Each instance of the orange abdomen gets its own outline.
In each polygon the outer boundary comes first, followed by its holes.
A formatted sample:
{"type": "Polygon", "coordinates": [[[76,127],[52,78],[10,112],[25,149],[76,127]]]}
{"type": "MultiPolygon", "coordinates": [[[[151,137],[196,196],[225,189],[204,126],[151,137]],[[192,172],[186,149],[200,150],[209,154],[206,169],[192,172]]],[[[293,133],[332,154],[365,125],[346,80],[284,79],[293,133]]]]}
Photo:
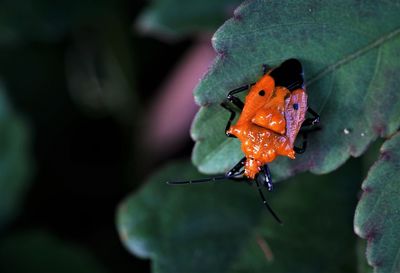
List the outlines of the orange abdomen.
{"type": "Polygon", "coordinates": [[[261,166],[273,161],[278,155],[287,156],[294,159],[295,155],[293,148],[288,139],[285,135],[280,135],[276,133],[252,123],[236,125],[232,125],[228,132],[238,137],[241,142],[241,147],[247,159],[245,167],[245,175],[250,178],[254,178],[259,171],[261,166]]]}

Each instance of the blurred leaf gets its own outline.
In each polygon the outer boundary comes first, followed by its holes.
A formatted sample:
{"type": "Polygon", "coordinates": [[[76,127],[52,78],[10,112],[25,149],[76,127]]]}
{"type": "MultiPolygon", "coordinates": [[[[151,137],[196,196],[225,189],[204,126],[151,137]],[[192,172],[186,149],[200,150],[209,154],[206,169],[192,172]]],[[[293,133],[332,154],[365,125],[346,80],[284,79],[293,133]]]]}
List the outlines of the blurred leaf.
{"type": "Polygon", "coordinates": [[[376,273],[396,272],[400,272],[400,212],[399,214],[400,201],[399,197],[400,193],[399,182],[400,184],[400,154],[399,150],[400,142],[400,133],[398,133],[385,142],[381,149],[381,154],[380,158],[371,169],[366,179],[362,185],[363,193],[356,210],[354,224],[354,228],[357,234],[368,241],[367,252],[366,252],[368,263],[374,267],[376,273]]]}
{"type": "Polygon", "coordinates": [[[224,272],[235,257],[240,246],[245,240],[251,229],[256,223],[262,209],[254,189],[240,183],[229,182],[213,184],[183,187],[171,187],[164,182],[172,178],[187,178],[200,177],[199,173],[189,163],[171,164],[151,177],[149,181],[139,193],[130,197],[119,206],[117,223],[120,235],[125,245],[136,255],[153,259],[153,272],[210,272],[211,267],[216,272],[224,272]]]}
{"type": "Polygon", "coordinates": [[[30,155],[30,135],[25,121],[11,109],[5,93],[3,86],[0,81],[0,228],[2,228],[7,222],[13,218],[18,211],[22,197],[27,189],[32,166],[30,155]]]}
{"type": "Polygon", "coordinates": [[[215,31],[220,24],[230,16],[234,8],[243,1],[237,0],[227,0],[213,1],[191,0],[187,1],[177,0],[153,0],[151,4],[143,11],[137,22],[139,29],[144,31],[171,37],[202,31],[215,31]]]}
{"type": "Polygon", "coordinates": [[[71,47],[66,56],[66,71],[70,94],[74,101],[88,113],[98,115],[111,114],[119,120],[123,122],[130,123],[136,108],[136,99],[133,90],[133,80],[132,53],[130,49],[130,44],[123,29],[122,23],[116,18],[110,16],[107,21],[107,25],[98,33],[89,33],[83,32],[75,37],[75,46],[71,47]]]}
{"type": "Polygon", "coordinates": [[[373,269],[372,267],[368,265],[367,260],[365,254],[367,243],[364,241],[360,239],[358,239],[357,242],[357,260],[358,262],[357,273],[373,273],[373,269]]]}
{"type": "Polygon", "coordinates": [[[28,231],[19,233],[7,238],[0,242],[0,271],[3,273],[20,273],[24,272],[39,273],[51,273],[55,272],[62,273],[81,273],[104,273],[106,271],[90,253],[84,249],[69,243],[65,243],[47,233],[40,231],[28,231]]]}
{"type": "Polygon", "coordinates": [[[110,4],[106,4],[106,1],[83,1],[71,0],[67,1],[31,0],[4,0],[0,2],[0,45],[18,43],[28,40],[51,41],[57,41],[67,33],[79,27],[95,26],[94,21],[100,21],[101,17],[110,12],[110,4]]]}
{"type": "Polygon", "coordinates": [[[298,273],[343,272],[355,272],[356,246],[356,239],[352,231],[353,213],[356,201],[355,194],[358,189],[356,181],[360,177],[361,167],[358,161],[351,161],[339,170],[329,175],[319,176],[308,174],[299,175],[283,184],[281,188],[274,194],[271,202],[284,220],[284,226],[276,225],[270,218],[262,217],[261,222],[254,230],[252,236],[248,237],[247,244],[241,251],[240,257],[229,272],[294,272],[298,273]],[[263,254],[262,247],[266,248],[263,254]]]}
{"type": "Polygon", "coordinates": [[[230,113],[218,106],[226,97],[229,90],[255,81],[260,77],[263,63],[274,66],[291,57],[300,59],[304,67],[309,97],[309,106],[320,113],[323,130],[309,136],[309,147],[307,152],[294,161],[281,157],[270,166],[278,179],[284,178],[305,170],[310,170],[314,173],[327,173],[337,168],[351,156],[360,156],[378,136],[385,137],[395,132],[400,124],[400,95],[399,91],[400,67],[399,57],[400,35],[400,3],[396,1],[377,2],[372,0],[362,1],[303,1],[299,3],[287,0],[277,1],[256,0],[246,2],[235,11],[234,17],[225,23],[213,37],[213,45],[219,55],[210,71],[203,79],[195,91],[195,99],[202,107],[193,123],[192,136],[197,141],[193,153],[193,162],[203,173],[220,173],[228,170],[243,156],[238,139],[227,139],[223,132],[230,113]]]}
{"type": "Polygon", "coordinates": [[[383,144],[385,140],[386,139],[380,138],[378,138],[375,142],[371,144],[367,151],[364,153],[362,157],[363,173],[367,173],[371,167],[376,161],[379,156],[380,152],[380,149],[383,144]]]}
{"type": "Polygon", "coordinates": [[[357,186],[353,181],[359,174],[360,166],[353,163],[328,176],[301,175],[296,179],[296,183],[286,183],[273,194],[267,196],[275,209],[285,222],[283,226],[277,224],[263,206],[255,187],[250,187],[245,184],[228,181],[211,184],[180,186],[168,186],[163,182],[172,178],[195,178],[201,176],[188,164],[173,164],[163,169],[152,177],[138,193],[132,195],[121,204],[118,211],[117,224],[122,241],[131,252],[141,257],[153,259],[153,272],[220,272],[355,272],[355,238],[352,232],[352,212],[355,205],[355,194],[357,186]],[[269,264],[257,242],[260,238],[267,242],[274,256],[274,261],[269,264]]]}

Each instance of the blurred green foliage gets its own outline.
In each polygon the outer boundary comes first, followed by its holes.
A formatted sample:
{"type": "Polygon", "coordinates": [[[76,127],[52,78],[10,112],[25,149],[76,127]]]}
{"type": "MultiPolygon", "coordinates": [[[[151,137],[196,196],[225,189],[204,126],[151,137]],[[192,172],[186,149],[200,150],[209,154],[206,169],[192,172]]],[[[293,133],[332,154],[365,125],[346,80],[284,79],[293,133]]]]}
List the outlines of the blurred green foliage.
{"type": "Polygon", "coordinates": [[[172,163],[150,178],[139,192],[133,194],[120,205],[117,222],[121,237],[126,246],[134,253],[142,257],[152,258],[153,264],[153,272],[161,273],[170,272],[335,272],[356,272],[356,238],[352,231],[352,217],[356,201],[356,194],[359,186],[357,182],[362,174],[360,161],[351,160],[344,168],[325,176],[303,174],[289,180],[283,184],[279,184],[273,194],[268,195],[271,204],[285,222],[282,226],[276,223],[263,205],[254,186],[250,187],[243,182],[221,181],[206,185],[169,186],[164,183],[172,178],[187,177],[194,178],[203,176],[187,163],[172,163]],[[267,244],[271,252],[266,254],[273,261],[268,261],[259,244],[267,244]]]}
{"type": "Polygon", "coordinates": [[[29,179],[31,178],[32,166],[30,132],[26,121],[19,115],[15,111],[9,103],[3,84],[0,81],[0,230],[4,229],[5,225],[17,215],[21,206],[21,202],[29,186],[29,179]]]}
{"type": "Polygon", "coordinates": [[[135,254],[154,259],[154,272],[206,272],[212,269],[216,272],[225,272],[226,267],[236,256],[236,252],[244,242],[252,227],[256,224],[262,209],[254,197],[254,192],[248,187],[236,183],[227,188],[225,184],[205,185],[194,187],[173,187],[166,185],[165,181],[175,177],[198,177],[202,176],[187,162],[178,164],[172,164],[153,176],[141,191],[128,199],[120,205],[117,223],[122,240],[135,254]]]}
{"type": "Polygon", "coordinates": [[[96,273],[103,273],[107,272],[95,259],[88,251],[72,244],[63,242],[55,238],[46,232],[37,230],[18,233],[4,240],[0,244],[0,270],[4,273],[21,273],[26,272],[39,273],[52,273],[56,272],[63,273],[68,273],[72,272],[81,273],[91,272],[96,273]]]}
{"type": "Polygon", "coordinates": [[[128,272],[135,267],[147,271],[148,265],[129,256],[119,243],[113,221],[114,210],[117,203],[131,186],[124,180],[124,168],[131,164],[125,159],[132,157],[131,131],[134,127],[138,106],[135,92],[134,49],[147,47],[146,41],[134,48],[131,24],[136,12],[144,3],[130,4],[126,1],[7,1],[0,2],[0,137],[0,272],[128,272]],[[120,147],[126,144],[126,155],[120,147]],[[49,232],[34,232],[45,229],[49,232]]]}
{"type": "Polygon", "coordinates": [[[7,45],[28,42],[32,40],[47,42],[54,42],[62,39],[72,31],[77,30],[83,27],[95,27],[101,19],[105,18],[108,13],[115,11],[116,4],[112,2],[103,0],[97,1],[80,1],[74,0],[66,1],[64,0],[55,2],[47,0],[5,0],[0,3],[0,45],[7,45]]]}

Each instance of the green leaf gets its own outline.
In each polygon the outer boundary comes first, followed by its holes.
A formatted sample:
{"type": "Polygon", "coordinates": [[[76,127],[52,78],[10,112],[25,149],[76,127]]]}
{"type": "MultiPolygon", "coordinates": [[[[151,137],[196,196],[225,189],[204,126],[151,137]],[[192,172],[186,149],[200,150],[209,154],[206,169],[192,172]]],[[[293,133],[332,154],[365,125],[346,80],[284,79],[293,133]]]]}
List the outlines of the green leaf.
{"type": "Polygon", "coordinates": [[[30,154],[30,135],[25,121],[11,109],[4,90],[3,86],[0,81],[0,229],[17,214],[23,196],[27,189],[31,173],[32,165],[30,154]]]}
{"type": "Polygon", "coordinates": [[[27,231],[12,235],[0,242],[0,267],[2,273],[22,273],[29,272],[52,273],[56,272],[61,273],[103,273],[108,272],[98,262],[91,253],[84,249],[75,245],[69,243],[65,243],[45,232],[41,231],[27,231]]]}
{"type": "Polygon", "coordinates": [[[202,0],[188,0],[184,1],[180,0],[153,0],[151,4],[146,8],[140,16],[137,22],[140,29],[146,31],[172,37],[202,31],[215,31],[220,24],[231,15],[232,10],[242,1],[238,0],[222,0],[216,1],[210,0],[206,1],[202,0]]]}
{"type": "Polygon", "coordinates": [[[151,178],[151,179],[139,193],[128,198],[119,206],[117,223],[121,238],[125,245],[136,255],[154,259],[153,267],[155,272],[209,272],[210,268],[218,272],[223,272],[229,262],[237,255],[236,251],[244,241],[250,230],[256,223],[261,210],[260,203],[254,190],[240,183],[227,184],[222,183],[183,187],[175,187],[166,185],[165,181],[175,178],[193,178],[202,177],[189,163],[169,165],[151,178]],[[188,257],[194,258],[190,263],[188,257]]]}
{"type": "Polygon", "coordinates": [[[297,58],[302,62],[305,73],[310,107],[321,114],[322,130],[309,135],[308,151],[293,161],[287,158],[280,158],[271,165],[275,178],[281,179],[306,170],[319,174],[327,173],[337,168],[351,156],[360,156],[378,136],[385,137],[395,132],[400,124],[400,64],[398,60],[400,43],[400,5],[399,1],[322,1],[304,1],[300,4],[292,1],[276,1],[257,0],[246,2],[237,9],[233,18],[227,21],[215,34],[212,41],[218,55],[213,66],[200,83],[195,91],[195,99],[202,107],[197,115],[192,128],[192,135],[196,142],[192,157],[194,163],[203,173],[219,173],[227,171],[243,156],[238,140],[226,138],[223,131],[230,113],[218,106],[225,98],[229,90],[254,82],[261,76],[263,63],[274,67],[289,58],[297,58]]]}
{"type": "Polygon", "coordinates": [[[352,162],[343,169],[328,176],[318,176],[307,174],[299,175],[295,183],[280,184],[273,194],[265,193],[272,206],[284,221],[283,226],[276,223],[263,205],[254,186],[250,188],[246,183],[229,181],[210,184],[179,186],[168,186],[163,182],[175,178],[194,178],[203,177],[187,163],[172,164],[151,177],[139,192],[128,197],[120,206],[118,210],[117,224],[122,241],[131,252],[143,258],[150,258],[153,263],[153,272],[163,273],[168,272],[278,272],[321,272],[321,268],[326,272],[354,272],[356,253],[354,236],[352,230],[352,213],[355,206],[355,194],[358,186],[351,182],[359,176],[360,165],[352,162]],[[274,255],[274,261],[268,263],[257,241],[266,241],[274,255]]]}
{"type": "Polygon", "coordinates": [[[376,273],[391,273],[400,271],[400,215],[399,211],[400,203],[399,197],[400,191],[399,185],[400,181],[400,154],[399,150],[400,142],[400,133],[398,133],[385,142],[381,149],[381,156],[371,169],[366,179],[362,185],[363,192],[355,213],[354,228],[357,234],[368,241],[367,250],[366,252],[368,263],[374,267],[376,273]]]}
{"type": "Polygon", "coordinates": [[[364,240],[360,239],[358,240],[357,241],[357,273],[371,273],[373,272],[373,268],[372,267],[368,265],[367,260],[365,254],[367,244],[364,240]]]}
{"type": "Polygon", "coordinates": [[[271,202],[285,221],[284,226],[276,225],[270,218],[262,217],[261,222],[254,230],[252,236],[248,237],[247,244],[241,251],[240,259],[234,264],[232,272],[295,272],[299,273],[342,272],[354,272],[356,267],[355,261],[356,257],[356,246],[352,229],[353,210],[355,206],[355,195],[358,186],[354,182],[360,175],[360,162],[351,161],[338,171],[326,176],[318,176],[307,174],[298,175],[290,181],[297,183],[284,183],[274,194],[271,202]],[[265,244],[272,253],[264,255],[260,248],[260,244],[265,244]],[[270,262],[264,257],[273,254],[270,262]]]}

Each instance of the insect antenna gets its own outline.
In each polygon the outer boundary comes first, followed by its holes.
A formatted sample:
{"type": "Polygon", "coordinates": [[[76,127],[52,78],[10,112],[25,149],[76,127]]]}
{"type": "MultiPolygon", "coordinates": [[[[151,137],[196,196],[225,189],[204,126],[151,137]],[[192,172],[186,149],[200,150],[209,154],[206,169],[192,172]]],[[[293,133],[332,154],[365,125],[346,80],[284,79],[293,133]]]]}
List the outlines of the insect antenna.
{"type": "Polygon", "coordinates": [[[213,177],[190,180],[189,180],[167,181],[166,184],[173,185],[195,184],[200,183],[216,182],[220,180],[230,179],[231,180],[242,180],[243,178],[244,169],[242,171],[234,173],[235,174],[230,174],[230,172],[226,173],[228,174],[213,177]]]}
{"type": "Polygon", "coordinates": [[[229,178],[224,175],[220,175],[222,176],[218,176],[212,177],[199,179],[189,180],[168,181],[166,183],[170,185],[178,185],[191,184],[206,183],[211,182],[215,182],[221,180],[227,179],[229,178]]]}
{"type": "Polygon", "coordinates": [[[257,187],[258,190],[262,200],[263,200],[264,205],[266,206],[268,210],[279,224],[283,224],[283,223],[277,215],[272,209],[269,205],[263,193],[262,192],[259,182],[256,180],[255,180],[257,187]]]}

